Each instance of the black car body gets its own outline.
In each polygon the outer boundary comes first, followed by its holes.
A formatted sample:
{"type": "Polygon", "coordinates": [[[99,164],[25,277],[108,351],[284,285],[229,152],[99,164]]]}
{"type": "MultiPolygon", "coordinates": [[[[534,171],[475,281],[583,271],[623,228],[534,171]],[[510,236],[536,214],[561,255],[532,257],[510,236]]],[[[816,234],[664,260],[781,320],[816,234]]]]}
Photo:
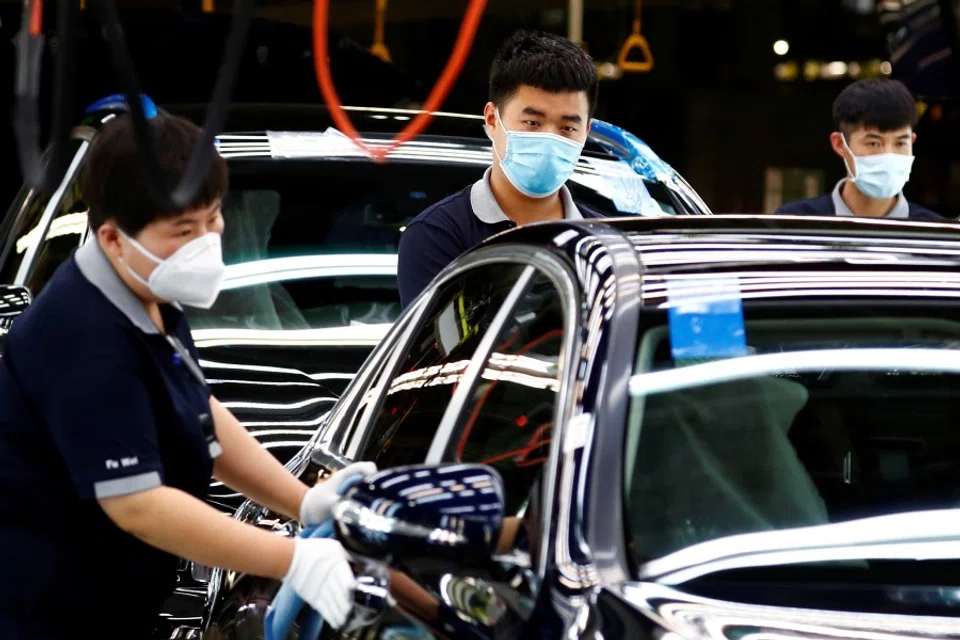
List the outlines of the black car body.
{"type": "MultiPolygon", "coordinates": [[[[324,637],[433,638],[954,638],[960,636],[956,593],[960,587],[960,438],[958,434],[960,363],[960,226],[833,219],[727,216],[542,223],[502,233],[458,259],[410,306],[375,350],[306,449],[290,464],[308,483],[354,459],[375,460],[382,472],[346,495],[334,512],[336,532],[370,582],[392,569],[397,605],[385,608],[376,622],[340,635],[327,629],[324,637]],[[523,532],[512,547],[493,557],[490,531],[502,515],[521,519],[523,532]]],[[[253,638],[278,584],[218,570],[211,581],[207,638],[253,638]]],[[[248,502],[234,517],[286,535],[296,534],[297,526],[248,502]]]]}
{"type": "MultiPolygon", "coordinates": [[[[481,118],[457,114],[437,114],[431,133],[399,148],[382,164],[371,162],[344,136],[332,128],[325,109],[311,106],[235,105],[216,146],[231,168],[231,188],[223,204],[227,223],[223,244],[228,270],[226,287],[210,311],[187,310],[204,366],[216,394],[284,463],[306,443],[333,398],[338,395],[400,312],[396,281],[396,250],[404,225],[426,207],[476,181],[491,162],[490,142],[482,136],[481,118]]],[[[0,226],[0,284],[27,288],[35,297],[57,267],[90,235],[77,176],[99,127],[124,107],[122,100],[106,99],[90,108],[86,122],[73,132],[72,163],[57,191],[49,196],[23,187],[0,226]]],[[[569,185],[576,196],[602,213],[710,214],[686,182],[647,149],[639,153],[625,148],[618,128],[602,124],[569,185]],[[606,149],[615,149],[630,164],[606,149]]],[[[416,112],[394,109],[348,108],[371,145],[385,144],[416,112]]],[[[239,504],[236,496],[214,491],[212,499],[231,513],[239,504]]],[[[201,119],[202,106],[172,105],[167,111],[201,119]]]]}

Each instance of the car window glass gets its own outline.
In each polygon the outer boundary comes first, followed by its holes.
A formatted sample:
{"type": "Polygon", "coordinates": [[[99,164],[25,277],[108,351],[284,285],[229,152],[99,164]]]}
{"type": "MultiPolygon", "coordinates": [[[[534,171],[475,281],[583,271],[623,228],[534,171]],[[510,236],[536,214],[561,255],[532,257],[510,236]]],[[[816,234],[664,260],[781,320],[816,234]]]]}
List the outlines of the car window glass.
{"type": "Polygon", "coordinates": [[[76,181],[67,190],[52,220],[43,241],[40,246],[34,263],[27,280],[27,285],[35,296],[39,293],[59,266],[69,258],[71,254],[80,244],[88,225],[87,207],[80,197],[79,186],[76,181]]]}
{"type": "Polygon", "coordinates": [[[545,276],[539,275],[519,303],[511,319],[498,337],[472,397],[460,419],[450,456],[458,461],[488,464],[494,467],[504,479],[508,513],[516,513],[527,497],[548,455],[561,376],[560,361],[564,336],[563,311],[559,292],[545,276]]]}
{"type": "Polygon", "coordinates": [[[446,283],[434,300],[408,345],[400,345],[407,350],[386,389],[386,393],[378,410],[360,458],[374,461],[382,468],[422,462],[453,393],[477,346],[525,267],[519,264],[501,264],[479,267],[446,283]]]}
{"type": "Polygon", "coordinates": [[[35,228],[43,212],[50,200],[50,195],[38,192],[31,192],[29,197],[31,198],[10,240],[12,244],[9,248],[0,275],[3,283],[12,283],[16,277],[21,264],[25,256],[28,244],[36,234],[35,230],[31,236],[29,232],[35,228]]]}
{"type": "Polygon", "coordinates": [[[625,162],[598,158],[584,153],[578,171],[572,175],[567,185],[576,202],[586,206],[603,215],[615,217],[629,215],[659,215],[676,213],[669,191],[662,182],[645,179],[625,162]]]}
{"type": "Polygon", "coordinates": [[[353,328],[352,333],[361,333],[369,325],[385,326],[395,321],[401,310],[396,284],[396,260],[398,243],[405,225],[433,202],[439,201],[483,176],[481,167],[451,163],[438,164],[425,174],[422,165],[394,162],[385,165],[313,159],[295,160],[231,158],[231,189],[223,201],[225,228],[223,244],[227,273],[222,294],[210,310],[187,310],[192,327],[204,329],[305,330],[353,328]]]}
{"type": "MultiPolygon", "coordinates": [[[[955,507],[960,495],[960,447],[955,418],[960,412],[960,400],[955,391],[960,375],[946,371],[916,371],[908,366],[872,369],[862,349],[953,349],[960,339],[960,323],[941,307],[866,305],[845,308],[744,306],[747,353],[765,357],[824,349],[845,351],[844,365],[792,370],[789,362],[761,375],[726,381],[703,380],[695,386],[644,395],[633,393],[624,449],[625,519],[637,558],[659,557],[692,545],[732,535],[848,521],[903,512],[955,507]],[[866,364],[857,370],[857,357],[866,364]]],[[[636,374],[681,371],[702,361],[677,359],[672,351],[669,326],[664,312],[650,312],[638,353],[636,374]]]]}
{"type": "MultiPolygon", "coordinates": [[[[20,201],[15,203],[8,215],[16,215],[22,213],[17,220],[13,220],[8,237],[4,240],[10,243],[0,270],[0,282],[12,283],[16,277],[29,245],[36,241],[39,231],[37,227],[43,213],[50,201],[51,194],[37,191],[25,190],[22,197],[29,198],[25,208],[20,201]]],[[[77,140],[70,140],[68,153],[72,155],[79,150],[81,142],[77,140]]],[[[72,240],[78,240],[77,236],[70,233],[59,237],[73,236],[56,244],[61,245],[72,240]]],[[[51,265],[51,260],[55,260],[50,248],[47,254],[47,266],[55,267],[58,263],[51,265]]],[[[35,283],[41,287],[47,280],[43,277],[37,277],[35,283]]],[[[67,212],[62,206],[56,216],[61,216],[67,212]]],[[[68,210],[72,206],[73,202],[65,203],[68,210]]],[[[38,293],[38,289],[33,291],[34,296],[38,293]]],[[[62,252],[54,252],[62,256],[62,252]]],[[[66,198],[70,200],[68,192],[66,198]]]]}

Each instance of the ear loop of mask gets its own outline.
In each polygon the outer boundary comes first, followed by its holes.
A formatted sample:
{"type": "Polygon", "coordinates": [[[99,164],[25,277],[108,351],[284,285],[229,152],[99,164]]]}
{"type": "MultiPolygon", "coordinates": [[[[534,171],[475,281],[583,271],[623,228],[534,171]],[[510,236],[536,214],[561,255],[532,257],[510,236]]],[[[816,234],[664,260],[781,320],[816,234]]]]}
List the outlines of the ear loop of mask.
{"type": "Polygon", "coordinates": [[[854,160],[854,167],[852,170],[849,164],[846,157],[843,157],[844,164],[848,171],[848,175],[852,179],[856,180],[856,159],[857,157],[849,146],[846,140],[845,136],[841,131],[841,139],[842,139],[844,148],[850,155],[854,160]]]}
{"type": "MultiPolygon", "coordinates": [[[[498,125],[504,132],[505,146],[509,144],[509,138],[508,133],[503,124],[498,107],[495,110],[496,118],[498,125]]],[[[498,162],[503,163],[503,159],[500,155],[496,148],[496,142],[494,138],[490,133],[485,126],[485,131],[492,144],[493,151],[497,158],[498,162]]],[[[505,148],[504,156],[507,156],[507,148],[505,148]]]]}
{"type": "MultiPolygon", "coordinates": [[[[157,257],[148,250],[140,243],[134,239],[117,226],[118,233],[143,255],[158,264],[158,265],[164,261],[157,257]]],[[[131,276],[141,285],[149,289],[150,287],[148,281],[141,276],[124,260],[122,256],[118,256],[118,261],[124,265],[131,276]]]]}
{"type": "Polygon", "coordinates": [[[162,264],[163,260],[157,257],[140,243],[118,227],[118,232],[143,255],[158,264],[162,264]]]}

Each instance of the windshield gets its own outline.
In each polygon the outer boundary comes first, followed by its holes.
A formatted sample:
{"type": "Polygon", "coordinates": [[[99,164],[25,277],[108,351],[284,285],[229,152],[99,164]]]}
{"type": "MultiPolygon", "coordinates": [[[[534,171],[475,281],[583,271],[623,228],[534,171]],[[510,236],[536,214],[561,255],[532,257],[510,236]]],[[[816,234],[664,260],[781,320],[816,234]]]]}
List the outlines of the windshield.
{"type": "Polygon", "coordinates": [[[222,292],[211,310],[187,310],[193,329],[309,330],[392,323],[401,311],[396,285],[396,256],[400,233],[405,223],[431,202],[445,197],[455,185],[456,177],[437,172],[428,179],[416,179],[401,166],[377,167],[360,163],[258,160],[231,160],[231,189],[222,202],[226,224],[222,247],[227,270],[222,292]]]}
{"type": "MultiPolygon", "coordinates": [[[[407,223],[426,208],[481,179],[487,165],[455,162],[431,164],[395,161],[382,165],[359,161],[235,159],[230,160],[231,189],[222,203],[226,224],[223,240],[224,259],[228,267],[224,290],[211,310],[187,310],[194,329],[307,330],[393,322],[401,311],[396,283],[396,257],[400,236],[407,223]]],[[[663,185],[651,184],[649,191],[641,178],[616,162],[589,158],[568,184],[576,200],[607,215],[676,212],[669,192],[663,185]]]]}
{"type": "MultiPolygon", "coordinates": [[[[942,309],[915,310],[872,308],[848,315],[815,313],[776,317],[753,311],[744,324],[746,355],[716,361],[675,358],[668,322],[652,326],[644,333],[631,386],[631,406],[625,450],[626,518],[634,554],[640,564],[703,543],[734,535],[825,525],[901,513],[960,506],[960,393],[960,362],[954,349],[960,344],[960,323],[946,318],[942,309]]],[[[801,534],[784,544],[800,544],[801,534]]]]}

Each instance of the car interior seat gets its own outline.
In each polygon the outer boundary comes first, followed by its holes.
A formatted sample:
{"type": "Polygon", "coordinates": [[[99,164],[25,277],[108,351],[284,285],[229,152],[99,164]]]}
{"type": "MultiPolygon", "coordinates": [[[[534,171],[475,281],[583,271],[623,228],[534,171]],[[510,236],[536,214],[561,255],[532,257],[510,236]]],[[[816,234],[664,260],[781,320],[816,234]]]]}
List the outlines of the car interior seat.
{"type": "Polygon", "coordinates": [[[804,385],[774,376],[733,381],[647,396],[636,462],[630,483],[628,515],[637,554],[651,559],[711,539],[742,533],[824,524],[828,522],[826,507],[816,487],[789,440],[789,432],[797,414],[808,400],[804,385]]]}
{"type": "Polygon", "coordinates": [[[828,505],[832,522],[910,510],[951,508],[960,502],[960,438],[955,427],[955,417],[960,415],[960,401],[955,392],[957,377],[942,375],[889,375],[884,372],[842,372],[809,380],[810,402],[799,418],[792,438],[828,505]]]}
{"type": "MultiPolygon", "coordinates": [[[[279,281],[223,290],[210,310],[191,310],[191,322],[194,328],[236,328],[273,330],[286,329],[308,329],[309,325],[291,296],[279,281]]],[[[271,231],[280,213],[280,193],[269,190],[230,191],[224,198],[222,207],[225,223],[223,238],[223,255],[227,265],[254,262],[269,258],[267,248],[271,238],[271,231]]]]}

